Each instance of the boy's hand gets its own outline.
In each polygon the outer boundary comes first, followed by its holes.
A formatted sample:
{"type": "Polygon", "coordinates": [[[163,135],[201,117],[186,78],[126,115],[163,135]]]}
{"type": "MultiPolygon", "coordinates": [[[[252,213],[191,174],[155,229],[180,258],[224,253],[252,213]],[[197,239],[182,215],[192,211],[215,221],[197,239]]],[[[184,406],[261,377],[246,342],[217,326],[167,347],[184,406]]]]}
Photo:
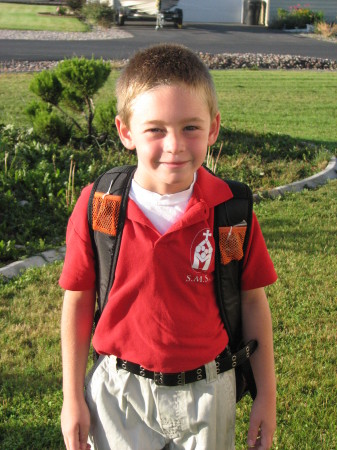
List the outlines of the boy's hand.
{"type": "Polygon", "coordinates": [[[273,441],[273,437],[276,427],[276,412],[275,399],[267,397],[264,398],[257,396],[252,406],[250,417],[250,424],[248,434],[248,448],[254,448],[266,450],[270,449],[273,441]]]}
{"type": "Polygon", "coordinates": [[[61,426],[65,444],[67,450],[90,450],[90,446],[87,441],[90,425],[90,414],[84,398],[79,401],[64,401],[61,416],[61,426]]]}

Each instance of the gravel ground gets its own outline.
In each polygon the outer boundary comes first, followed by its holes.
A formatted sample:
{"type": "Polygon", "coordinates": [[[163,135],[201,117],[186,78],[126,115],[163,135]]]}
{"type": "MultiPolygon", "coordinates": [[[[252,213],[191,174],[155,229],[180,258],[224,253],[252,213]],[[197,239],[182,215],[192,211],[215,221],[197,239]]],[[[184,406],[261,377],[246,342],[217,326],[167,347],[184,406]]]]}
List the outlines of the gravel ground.
{"type": "MultiPolygon", "coordinates": [[[[252,54],[248,53],[244,54],[216,54],[200,53],[199,55],[210,69],[217,69],[221,70],[228,69],[251,68],[257,68],[266,70],[271,69],[275,70],[279,69],[296,70],[320,70],[337,71],[337,61],[325,59],[298,56],[286,55],[262,54],[252,54]]],[[[55,61],[5,61],[0,63],[0,72],[4,73],[21,72],[36,72],[53,68],[59,63],[55,61]]],[[[116,66],[123,66],[126,61],[110,61],[116,66]]]]}
{"type": "Polygon", "coordinates": [[[0,39],[11,40],[49,40],[53,41],[58,40],[78,40],[82,41],[87,40],[98,40],[133,38],[133,35],[126,31],[115,28],[106,29],[108,28],[97,27],[93,32],[69,32],[43,31],[9,30],[0,30],[0,39]]]}

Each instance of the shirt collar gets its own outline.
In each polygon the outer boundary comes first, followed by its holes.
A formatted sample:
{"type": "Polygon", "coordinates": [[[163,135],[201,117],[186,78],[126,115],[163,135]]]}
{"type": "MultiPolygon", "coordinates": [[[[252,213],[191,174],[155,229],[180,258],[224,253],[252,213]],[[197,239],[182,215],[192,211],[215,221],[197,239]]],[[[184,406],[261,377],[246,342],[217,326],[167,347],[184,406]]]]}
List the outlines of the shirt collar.
{"type": "Polygon", "coordinates": [[[197,179],[194,188],[194,195],[200,200],[204,200],[210,208],[229,200],[233,197],[233,195],[227,183],[213,174],[203,167],[201,167],[197,173],[197,179]]]}

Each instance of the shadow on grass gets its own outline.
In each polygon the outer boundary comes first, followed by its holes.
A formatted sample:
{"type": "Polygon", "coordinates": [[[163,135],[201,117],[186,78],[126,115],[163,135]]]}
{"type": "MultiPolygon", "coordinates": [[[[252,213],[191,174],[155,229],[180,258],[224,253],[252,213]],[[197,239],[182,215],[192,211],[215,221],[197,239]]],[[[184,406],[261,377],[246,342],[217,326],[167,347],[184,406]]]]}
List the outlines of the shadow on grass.
{"type": "MultiPolygon", "coordinates": [[[[281,218],[279,219],[263,219],[262,225],[264,238],[268,243],[268,249],[287,251],[299,253],[306,255],[316,256],[323,253],[322,244],[322,240],[324,235],[324,241],[328,244],[324,251],[326,255],[331,252],[328,250],[333,248],[335,240],[335,231],[324,229],[324,221],[320,229],[320,240],[317,239],[318,230],[308,229],[305,220],[299,225],[294,216],[294,219],[281,218]]],[[[308,217],[308,222],[311,220],[308,217]]]]}
{"type": "Polygon", "coordinates": [[[32,396],[41,396],[62,390],[62,383],[61,368],[57,374],[53,369],[43,371],[39,371],[30,366],[29,368],[21,372],[16,371],[8,372],[2,370],[0,373],[0,391],[2,396],[6,396],[7,398],[21,395],[32,396]]]}
{"type": "Polygon", "coordinates": [[[263,134],[245,131],[241,131],[223,127],[221,127],[218,139],[218,147],[223,143],[222,154],[227,155],[235,155],[241,153],[245,153],[259,155],[267,162],[277,159],[297,160],[301,160],[305,159],[309,161],[314,158],[319,150],[325,148],[330,150],[331,152],[336,151],[337,146],[337,142],[317,141],[310,141],[292,137],[288,135],[284,135],[271,133],[263,134]]]}
{"type": "Polygon", "coordinates": [[[42,450],[55,450],[64,449],[63,440],[60,425],[60,414],[62,401],[61,382],[61,377],[52,372],[46,373],[31,370],[19,374],[2,371],[0,377],[0,448],[11,450],[27,449],[42,450]]]}
{"type": "Polygon", "coordinates": [[[63,439],[59,425],[40,425],[19,424],[17,425],[0,425],[0,445],[1,449],[6,450],[62,450],[66,448],[63,443],[63,439]]]}

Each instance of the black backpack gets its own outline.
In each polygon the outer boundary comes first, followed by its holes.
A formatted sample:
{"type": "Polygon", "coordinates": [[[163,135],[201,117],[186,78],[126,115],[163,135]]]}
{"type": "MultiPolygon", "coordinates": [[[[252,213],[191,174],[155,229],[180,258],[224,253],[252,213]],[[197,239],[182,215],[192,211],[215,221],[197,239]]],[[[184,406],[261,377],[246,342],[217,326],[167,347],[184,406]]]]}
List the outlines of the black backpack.
{"type": "MultiPolygon", "coordinates": [[[[233,194],[233,198],[215,207],[214,234],[214,239],[217,244],[215,252],[215,283],[217,300],[221,317],[229,338],[229,347],[232,354],[232,365],[235,369],[236,375],[236,400],[239,401],[248,391],[254,400],[256,393],[256,386],[249,360],[257,345],[257,341],[251,341],[244,345],[242,337],[240,283],[244,256],[239,261],[233,260],[226,265],[220,264],[221,258],[219,244],[219,227],[231,226],[246,222],[247,228],[243,245],[244,253],[247,247],[251,226],[253,198],[251,192],[247,185],[239,182],[226,180],[233,194]]],[[[108,300],[109,293],[113,284],[126,213],[129,191],[136,166],[122,166],[111,169],[99,177],[94,183],[88,203],[88,218],[89,228],[96,264],[96,282],[98,301],[98,305],[95,317],[96,325],[108,300]]]]}

